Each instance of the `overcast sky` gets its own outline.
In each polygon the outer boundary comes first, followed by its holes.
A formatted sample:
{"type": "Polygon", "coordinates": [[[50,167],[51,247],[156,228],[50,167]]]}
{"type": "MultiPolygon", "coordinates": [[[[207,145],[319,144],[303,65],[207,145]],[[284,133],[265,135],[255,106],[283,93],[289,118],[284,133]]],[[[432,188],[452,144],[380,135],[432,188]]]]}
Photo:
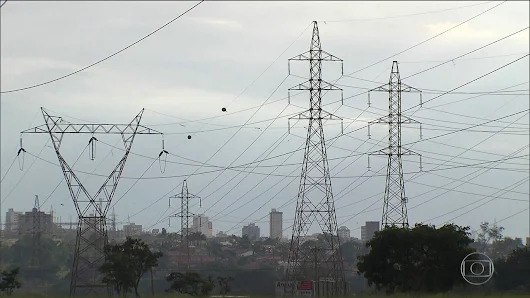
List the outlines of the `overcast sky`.
{"type": "MultiPolygon", "coordinates": [[[[438,225],[451,221],[477,229],[481,221],[500,221],[508,237],[526,237],[529,233],[529,75],[528,56],[477,80],[472,81],[529,53],[529,29],[480,50],[420,74],[405,78],[498,40],[529,26],[529,2],[511,0],[448,32],[411,49],[407,49],[489,9],[501,2],[358,2],[206,2],[148,38],[100,64],[66,78],[36,88],[1,94],[1,192],[3,221],[8,208],[29,212],[37,194],[44,210],[54,210],[64,223],[77,216],[48,134],[23,135],[24,159],[15,160],[21,131],[44,123],[40,107],[73,123],[128,123],[145,107],[141,124],[164,133],[167,164],[156,160],[163,146],[159,135],[137,135],[112,203],[119,222],[133,221],[147,228],[168,228],[171,232],[180,229],[179,218],[172,218],[170,228],[167,216],[177,212],[181,202],[175,199],[168,208],[168,197],[180,192],[182,179],[188,178],[189,191],[203,199],[190,203],[190,212],[212,217],[214,232],[223,231],[240,235],[242,226],[255,221],[264,236],[269,234],[268,213],[272,207],[284,212],[284,235],[290,235],[299,181],[307,123],[291,121],[291,134],[287,134],[288,117],[309,107],[309,94],[292,92],[289,106],[287,89],[309,78],[308,62],[292,62],[289,77],[287,59],[309,50],[313,20],[318,21],[323,50],[344,59],[344,75],[336,84],[344,89],[344,105],[340,107],[340,92],[331,92],[322,98],[326,110],[344,119],[344,135],[338,138],[341,122],[330,121],[324,125],[338,224],[349,228],[354,237],[360,237],[360,226],[366,221],[381,219],[387,160],[382,156],[370,157],[371,171],[367,171],[367,153],[386,147],[388,128],[382,124],[371,126],[371,139],[367,135],[366,122],[388,114],[388,93],[372,93],[369,108],[365,91],[388,81],[393,59],[398,61],[403,82],[424,91],[420,108],[418,93],[402,94],[404,113],[422,123],[422,140],[418,125],[404,125],[402,145],[422,154],[423,172],[419,172],[419,157],[403,156],[410,223],[425,222],[438,225]],[[453,93],[441,95],[471,81],[453,93]],[[483,94],[504,89],[501,94],[483,94]],[[240,166],[223,171],[226,166],[240,166]]],[[[197,2],[172,1],[162,2],[82,2],[8,1],[1,9],[1,92],[42,83],[81,69],[125,47],[184,12],[197,2]]],[[[97,135],[96,159],[90,160],[87,146],[91,134],[66,135],[60,151],[74,169],[93,195],[123,155],[123,144],[117,135],[97,135]]],[[[325,63],[323,79],[334,83],[341,75],[340,64],[325,63]]]]}

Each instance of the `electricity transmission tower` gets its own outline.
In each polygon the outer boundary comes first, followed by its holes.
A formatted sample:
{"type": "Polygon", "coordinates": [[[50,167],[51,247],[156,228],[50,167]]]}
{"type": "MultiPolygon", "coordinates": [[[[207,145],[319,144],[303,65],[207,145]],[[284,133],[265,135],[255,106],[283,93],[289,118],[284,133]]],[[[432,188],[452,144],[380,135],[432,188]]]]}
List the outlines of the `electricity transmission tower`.
{"type": "Polygon", "coordinates": [[[286,295],[291,296],[298,295],[296,287],[299,281],[313,279],[313,276],[318,277],[318,289],[323,282],[329,290],[326,294],[330,296],[339,296],[345,294],[343,265],[342,258],[339,248],[338,230],[325,143],[322,120],[327,119],[333,120],[341,118],[323,110],[321,106],[322,90],[343,90],[321,79],[322,61],[337,61],[342,63],[342,60],[322,50],[317,22],[315,20],[311,41],[310,50],[288,60],[309,61],[310,80],[288,90],[308,90],[310,94],[310,105],[308,110],[298,115],[295,119],[309,119],[303,164],[294,221],[288,261],[286,295]],[[320,249],[312,251],[301,247],[311,227],[316,222],[323,233],[325,244],[320,249]],[[317,253],[318,262],[314,262],[315,252],[317,253]]]}
{"type": "MultiPolygon", "coordinates": [[[[78,223],[70,290],[70,296],[89,294],[96,295],[112,294],[112,289],[102,282],[98,269],[105,260],[105,253],[104,249],[108,241],[106,225],[106,218],[109,208],[134,140],[137,134],[148,135],[156,134],[161,136],[162,133],[140,125],[143,110],[128,124],[80,124],[70,123],[57,116],[51,116],[41,107],[45,124],[26,130],[21,133],[40,133],[49,134],[70,192],[79,219],[78,223]],[[91,195],[71,167],[63,157],[60,150],[64,134],[91,134],[90,144],[95,148],[94,143],[98,140],[92,137],[96,134],[119,134],[124,144],[124,155],[95,194],[91,195]],[[96,198],[101,198],[100,202],[96,202],[96,198]]],[[[92,151],[91,158],[96,155],[92,151]]]]}
{"type": "MultiPolygon", "coordinates": [[[[389,82],[381,86],[368,91],[368,104],[370,107],[370,99],[369,92],[375,91],[386,92],[389,94],[389,108],[388,115],[368,123],[368,136],[370,139],[370,125],[373,124],[383,123],[388,124],[388,147],[368,154],[370,155],[386,155],[388,163],[387,168],[385,191],[381,225],[382,229],[395,226],[404,228],[409,227],[407,209],[407,199],[405,192],[402,163],[402,155],[418,155],[420,158],[420,171],[421,169],[421,155],[409,149],[402,147],[402,143],[401,124],[420,124],[420,139],[421,137],[421,123],[402,114],[401,101],[401,92],[420,92],[420,106],[421,104],[421,91],[417,89],[402,83],[400,77],[397,61],[393,61],[389,82]]],[[[370,168],[369,161],[367,166],[370,168]]]]}
{"type": "Polygon", "coordinates": [[[35,195],[34,208],[33,206],[32,213],[32,253],[31,266],[34,268],[40,266],[41,246],[41,218],[40,205],[38,195],[35,195]]]}
{"type": "Polygon", "coordinates": [[[186,264],[186,268],[189,269],[190,267],[190,256],[189,233],[189,218],[195,215],[189,211],[189,203],[190,199],[199,199],[200,201],[200,206],[202,203],[199,197],[188,192],[187,182],[185,179],[182,184],[182,188],[181,193],[173,196],[169,198],[169,207],[171,207],[171,198],[181,198],[181,211],[174,215],[169,217],[181,217],[181,243],[184,243],[186,251],[187,260],[186,264]]]}

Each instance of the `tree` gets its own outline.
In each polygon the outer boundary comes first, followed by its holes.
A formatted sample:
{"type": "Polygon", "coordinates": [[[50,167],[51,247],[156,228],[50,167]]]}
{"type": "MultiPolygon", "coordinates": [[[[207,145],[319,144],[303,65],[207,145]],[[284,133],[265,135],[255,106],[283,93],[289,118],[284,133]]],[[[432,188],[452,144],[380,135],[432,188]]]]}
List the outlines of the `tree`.
{"type": "Polygon", "coordinates": [[[511,252],[506,259],[501,258],[495,261],[495,273],[494,278],[496,287],[502,290],[515,290],[519,288],[524,291],[530,293],[530,247],[525,247],[523,248],[519,248],[511,252]]]}
{"type": "MultiPolygon", "coordinates": [[[[503,234],[504,228],[499,226],[495,223],[490,226],[489,222],[482,222],[480,225],[480,230],[478,233],[476,241],[478,247],[477,247],[480,252],[489,253],[490,251],[489,247],[492,242],[494,243],[503,239],[503,234]]],[[[493,257],[496,258],[495,253],[493,250],[493,257]]]]}
{"type": "Polygon", "coordinates": [[[234,280],[233,277],[229,276],[227,277],[217,277],[217,279],[220,290],[219,294],[221,295],[225,295],[229,293],[231,289],[229,282],[234,280]]]}
{"type": "Polygon", "coordinates": [[[21,286],[21,282],[18,280],[19,268],[15,268],[11,270],[5,270],[0,273],[1,278],[0,287],[0,291],[4,292],[5,294],[9,296],[13,293],[14,289],[19,289],[21,286]]]}
{"type": "Polygon", "coordinates": [[[138,288],[139,283],[142,276],[153,267],[158,267],[158,259],[163,256],[161,252],[153,252],[149,249],[148,245],[139,239],[134,239],[128,236],[123,244],[114,245],[110,245],[105,248],[107,258],[105,262],[99,269],[104,275],[103,282],[114,286],[115,290],[125,298],[133,288],[137,297],[139,297],[138,288]]]}
{"type": "Polygon", "coordinates": [[[187,294],[193,296],[205,296],[211,293],[215,286],[215,282],[211,276],[209,276],[205,279],[201,278],[201,276],[194,272],[188,272],[184,273],[176,272],[171,272],[166,278],[167,281],[171,283],[170,288],[165,291],[170,292],[177,292],[183,294],[187,294]]]}
{"type": "Polygon", "coordinates": [[[346,242],[341,244],[340,249],[343,260],[351,264],[355,264],[357,262],[357,258],[362,255],[366,254],[368,252],[366,248],[362,243],[352,240],[346,242]]]}
{"type": "Polygon", "coordinates": [[[368,254],[359,257],[357,266],[360,274],[364,274],[370,286],[374,285],[379,289],[384,289],[389,293],[397,291],[402,292],[444,292],[450,290],[455,284],[464,282],[459,273],[461,260],[473,250],[468,245],[474,241],[469,236],[469,227],[460,227],[452,224],[443,226],[437,229],[433,226],[418,224],[413,228],[388,228],[375,234],[373,239],[365,245],[370,249],[368,254]]]}

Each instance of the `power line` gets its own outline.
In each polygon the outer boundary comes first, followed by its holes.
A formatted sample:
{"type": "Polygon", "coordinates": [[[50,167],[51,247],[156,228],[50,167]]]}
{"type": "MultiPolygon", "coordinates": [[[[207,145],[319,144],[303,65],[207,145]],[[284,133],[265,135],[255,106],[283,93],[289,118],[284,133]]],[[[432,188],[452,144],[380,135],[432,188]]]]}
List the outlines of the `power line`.
{"type": "MultiPolygon", "coordinates": [[[[443,62],[439,64],[419,72],[413,74],[402,79],[404,80],[412,77],[440,66],[465,56],[472,53],[480,50],[494,44],[510,37],[528,29],[530,27],[526,27],[524,28],[492,42],[483,46],[466,53],[459,56],[449,61],[443,62]]],[[[528,52],[527,54],[524,56],[528,56],[528,52]]]]}
{"type": "Polygon", "coordinates": [[[430,11],[415,13],[409,14],[405,14],[393,16],[384,17],[370,18],[350,19],[348,20],[338,20],[322,21],[325,23],[332,23],[353,22],[366,21],[379,20],[390,19],[407,17],[421,15],[437,13],[455,10],[471,7],[487,4],[495,2],[496,1],[489,1],[487,2],[486,2],[474,4],[463,6],[456,7],[445,9],[430,11]]]}
{"type": "MultiPolygon", "coordinates": [[[[464,152],[460,154],[466,153],[464,152]]],[[[477,146],[478,144],[473,147],[477,146]]],[[[469,150],[466,150],[466,152],[469,150]]],[[[481,143],[482,143],[482,142],[481,143]]],[[[480,144],[480,143],[479,144],[480,144]]],[[[414,145],[414,144],[413,144],[414,145]]],[[[379,172],[379,171],[378,171],[379,172]]],[[[374,203],[375,204],[375,203],[374,203]]]]}
{"type": "Polygon", "coordinates": [[[205,0],[201,0],[201,1],[194,5],[190,8],[160,27],[131,44],[112,54],[104,58],[85,67],[73,72],[55,79],[34,85],[26,87],[4,91],[1,91],[0,93],[10,93],[22,91],[34,88],[52,83],[74,75],[94,66],[115,56],[128,49],[149,37],[167,26],[180,18],[201,4],[205,0]]]}
{"type": "Polygon", "coordinates": [[[500,3],[474,16],[448,29],[427,39],[408,48],[388,57],[370,65],[360,69],[345,76],[348,76],[357,73],[370,67],[378,64],[401,54],[427,42],[448,32],[470,21],[503,4],[508,1],[504,1],[500,3]]]}
{"type": "MultiPolygon", "coordinates": [[[[471,58],[457,59],[460,61],[467,61],[476,60],[489,59],[503,57],[516,56],[528,53],[526,52],[521,52],[519,53],[508,54],[498,55],[486,56],[471,58]]],[[[435,63],[444,62],[448,60],[423,60],[421,61],[400,61],[400,64],[412,64],[431,63],[435,63]]]]}

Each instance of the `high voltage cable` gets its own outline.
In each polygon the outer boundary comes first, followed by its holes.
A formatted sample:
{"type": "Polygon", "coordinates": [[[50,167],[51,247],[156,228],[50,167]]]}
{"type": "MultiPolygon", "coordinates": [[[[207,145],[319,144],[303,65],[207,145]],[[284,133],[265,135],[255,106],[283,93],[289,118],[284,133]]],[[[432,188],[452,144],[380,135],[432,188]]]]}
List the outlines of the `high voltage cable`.
{"type": "MultiPolygon", "coordinates": [[[[301,145],[297,150],[293,151],[293,153],[300,150],[303,146],[301,145]]],[[[274,198],[278,194],[278,192],[275,196],[270,199],[269,200],[268,202],[274,198]]],[[[238,201],[243,198],[241,196],[240,198],[235,201],[238,201]]],[[[377,76],[378,78],[383,72],[377,76]]],[[[264,193],[261,193],[258,197],[262,195],[264,193]]],[[[340,107],[335,111],[336,113],[340,107]]],[[[361,113],[358,117],[361,117],[359,116],[363,113],[361,113]]],[[[295,172],[294,171],[292,172],[291,173],[291,174],[295,172]]],[[[284,188],[288,186],[287,184],[284,188]]],[[[324,97],[327,93],[327,92],[324,95],[324,97]]],[[[291,182],[289,184],[293,182],[291,180],[291,182]]],[[[328,122],[327,120],[326,123],[328,122]]],[[[284,161],[285,162],[287,159],[284,161]]],[[[294,182],[294,179],[293,180],[294,182]]],[[[215,215],[214,216],[215,218],[215,215]]]]}
{"type": "Polygon", "coordinates": [[[495,2],[496,1],[490,1],[486,2],[468,5],[456,7],[445,9],[430,11],[416,13],[391,16],[384,17],[368,18],[353,19],[345,20],[336,20],[322,21],[325,23],[333,23],[354,22],[365,21],[380,20],[398,18],[414,16],[421,15],[437,13],[461,9],[471,7],[487,4],[495,2]]]}
{"type": "MultiPolygon", "coordinates": [[[[36,157],[22,176],[11,190],[7,195],[1,202],[4,203],[7,199],[13,192],[18,186],[23,179],[32,167],[37,159],[36,157]]],[[[49,140],[44,144],[44,145],[39,152],[37,156],[41,156],[40,155],[45,148],[47,147],[49,140]]],[[[24,154],[23,152],[22,154],[24,154]]]]}
{"type": "MultiPolygon", "coordinates": [[[[528,29],[530,27],[527,27],[522,29],[494,41],[488,44],[461,55],[453,59],[452,61],[465,56],[472,53],[480,50],[491,45],[510,37],[528,29]]],[[[450,61],[447,61],[439,64],[430,68],[428,68],[420,72],[415,73],[402,79],[403,80],[405,80],[412,77],[440,66],[450,62],[450,61]]],[[[524,56],[528,56],[528,52],[527,54],[524,56]]]]}
{"type": "MultiPolygon", "coordinates": [[[[244,125],[246,125],[259,111],[270,98],[280,87],[285,81],[288,77],[289,76],[286,76],[279,85],[275,88],[273,92],[251,116],[246,122],[244,125]]],[[[204,165],[207,163],[223,148],[237,135],[242,128],[239,128],[218,150],[206,161],[201,165],[204,165]]],[[[166,197],[170,193],[174,191],[178,186],[177,186],[161,197],[150,205],[150,206],[166,197]]],[[[187,176],[188,178],[196,174],[198,170],[199,170],[203,167],[201,166],[200,166],[191,174],[187,176]]],[[[169,208],[163,213],[165,214],[169,209],[169,208]]],[[[135,214],[137,214],[141,212],[141,211],[137,213],[135,214]]]]}
{"type": "MultiPolygon", "coordinates": [[[[484,124],[496,121],[502,119],[510,117],[524,112],[528,113],[528,109],[519,112],[513,113],[509,115],[505,116],[482,123],[476,124],[472,126],[464,128],[444,134],[435,136],[417,141],[412,142],[406,144],[415,144],[420,142],[437,138],[451,134],[464,131],[471,128],[483,125],[484,124]]],[[[38,158],[55,165],[58,166],[58,165],[45,160],[41,158],[38,158]]],[[[80,173],[88,174],[90,173],[80,171],[80,173]]],[[[122,178],[129,179],[136,179],[134,178],[130,178],[124,177],[122,178]]],[[[29,155],[35,156],[37,158],[39,157],[32,154],[29,155]]],[[[100,175],[94,174],[96,176],[102,176],[104,175],[100,175]]],[[[336,137],[331,139],[329,140],[336,139],[336,137]]],[[[227,167],[223,167],[224,170],[227,167]]],[[[203,166],[206,164],[204,162],[203,166]]],[[[163,178],[161,177],[156,177],[159,178],[163,178]]],[[[147,178],[142,178],[145,179],[147,178]]]]}
{"type": "Polygon", "coordinates": [[[112,54],[104,58],[85,67],[73,72],[55,79],[34,85],[26,87],[4,91],[1,91],[0,93],[11,93],[31,89],[41,86],[49,84],[60,80],[81,72],[96,65],[113,57],[117,55],[135,45],[149,37],[162,29],[180,18],[201,4],[205,0],[202,0],[187,10],[160,27],[131,44],[112,54]]]}
{"type": "Polygon", "coordinates": [[[268,70],[272,67],[281,56],[294,45],[294,44],[306,31],[310,26],[311,24],[310,22],[305,29],[298,36],[279,56],[271,63],[269,65],[253,82],[249,85],[234,99],[227,104],[227,108],[229,106],[236,100],[245,92],[252,86],[253,86],[255,82],[259,80],[267,71],[268,70]]]}
{"type": "MultiPolygon", "coordinates": [[[[42,207],[51,197],[58,187],[64,180],[62,178],[61,180],[50,194],[41,204],[42,207]]],[[[71,168],[73,169],[81,157],[85,152],[87,148],[88,148],[90,144],[87,144],[84,149],[83,149],[81,153],[72,165],[71,168]]]]}
{"type": "MultiPolygon", "coordinates": [[[[480,143],[475,145],[476,146],[471,147],[473,148],[485,141],[485,140],[481,142],[480,143]]],[[[460,155],[468,151],[467,149],[466,151],[461,153],[460,155]]],[[[378,171],[379,173],[384,167],[378,171]]],[[[348,220],[348,221],[352,219],[351,218],[349,219],[348,220]]],[[[414,142],[413,147],[415,144],[414,142]]],[[[289,202],[288,202],[289,204],[291,203],[289,202]]],[[[503,104],[503,106],[504,106],[504,105],[503,104]]],[[[516,119],[516,121],[517,121],[517,120],[516,119]]],[[[515,121],[514,120],[514,122],[515,122],[515,121]]],[[[490,135],[490,137],[491,137],[491,136],[490,135]]],[[[489,138],[488,137],[488,139],[489,139],[489,138]]],[[[486,140],[487,140],[487,139],[486,138],[486,140]]],[[[414,177],[413,178],[414,180],[414,177]]],[[[340,199],[340,198],[339,197],[339,199],[340,199]]],[[[375,205],[375,202],[374,203],[375,205]]],[[[284,203],[284,205],[285,205],[285,204],[284,203]]],[[[373,204],[372,203],[372,205],[373,205],[373,204]]],[[[283,207],[283,206],[282,205],[282,207],[283,207]]]]}
{"type": "MultiPolygon", "coordinates": [[[[397,53],[390,56],[389,57],[374,63],[368,66],[356,71],[344,76],[349,76],[355,73],[359,72],[363,70],[371,67],[385,61],[398,55],[408,51],[418,46],[438,37],[474,19],[491,10],[506,2],[507,1],[504,1],[499,4],[498,4],[491,8],[478,14],[473,17],[462,22],[444,31],[425,40],[397,53]]],[[[202,119],[200,119],[196,121],[201,121],[207,119],[212,119],[212,117],[208,118],[202,119]]],[[[336,80],[335,79],[335,83],[343,77],[343,75],[336,80]]],[[[352,96],[353,97],[357,95],[352,96]]],[[[249,108],[252,109],[254,108],[249,108]]]]}
{"type": "MultiPolygon", "coordinates": [[[[456,209],[437,216],[428,220],[429,222],[439,218],[458,211],[462,209],[475,204],[491,197],[495,195],[494,194],[502,192],[504,190],[499,190],[493,194],[467,204],[456,209]]],[[[511,188],[509,189],[513,189],[523,184],[523,183],[528,181],[528,177],[526,177],[504,188],[506,189],[511,188]]],[[[457,218],[462,216],[463,215],[459,215],[449,220],[450,221],[452,221],[457,218]]],[[[474,207],[473,210],[468,211],[462,214],[467,214],[471,211],[472,211],[479,207],[474,207]]],[[[492,200],[497,199],[497,197],[493,197],[492,200]]],[[[492,201],[490,200],[489,200],[485,202],[487,203],[492,201]]]]}
{"type": "MultiPolygon", "coordinates": [[[[441,194],[421,203],[410,208],[408,209],[410,210],[433,200],[448,192],[444,192],[446,193],[441,194]]],[[[471,148],[473,148],[481,144],[493,136],[493,135],[489,137],[476,144],[471,148]]],[[[414,180],[419,175],[414,175],[416,176],[411,177],[408,181],[414,180]]],[[[422,195],[432,192],[432,190],[427,192],[426,192],[416,196],[416,198],[422,195]]],[[[487,170],[480,174],[479,175],[474,177],[475,178],[485,173],[490,170],[487,170]]],[[[514,153],[510,154],[510,156],[518,152],[522,149],[518,149],[514,153]]],[[[442,186],[443,187],[444,187],[453,183],[453,181],[442,186]]],[[[463,152],[458,155],[461,155],[465,153],[470,150],[467,150],[463,152]]],[[[479,172],[481,170],[476,170],[471,174],[479,172]]],[[[354,217],[352,217],[343,223],[343,224],[348,221],[352,219],[354,217]]],[[[465,176],[468,178],[469,174],[465,176]]],[[[372,211],[375,210],[379,210],[377,209],[373,209],[372,211]]],[[[526,146],[522,148],[529,147],[527,146],[526,146]]],[[[465,183],[464,181],[461,185],[465,183]]],[[[467,179],[470,180],[472,179],[467,179]]],[[[458,181],[461,182],[463,181],[458,181]]]]}
{"type": "MultiPolygon", "coordinates": [[[[260,209],[261,207],[257,209],[260,209]]],[[[262,206],[263,207],[263,206],[262,206]]]]}
{"type": "Polygon", "coordinates": [[[373,66],[399,55],[403,53],[419,46],[427,42],[448,32],[470,21],[503,4],[508,1],[504,1],[500,3],[474,16],[450,28],[427,39],[408,48],[397,53],[365,67],[353,72],[346,75],[344,76],[348,76],[359,72],[373,66]]]}
{"type": "MultiPolygon", "coordinates": [[[[471,58],[458,59],[459,61],[463,61],[478,60],[496,58],[503,57],[516,56],[524,54],[526,54],[526,52],[521,52],[519,53],[507,54],[499,55],[487,56],[471,58]]],[[[421,61],[401,61],[398,63],[403,64],[411,64],[430,63],[434,63],[445,62],[445,60],[423,60],[421,61]]]]}
{"type": "MultiPolygon", "coordinates": [[[[483,78],[504,68],[529,56],[529,54],[527,54],[523,56],[499,67],[487,73],[464,84],[454,88],[449,91],[443,93],[428,100],[423,102],[423,104],[424,104],[440,97],[457,89],[467,85],[483,78]]],[[[416,107],[420,105],[416,105],[416,106],[409,108],[402,112],[405,112],[415,107],[416,107]]]]}
{"type": "MultiPolygon", "coordinates": [[[[505,39],[523,31],[528,29],[528,27],[525,28],[520,30],[503,37],[481,47],[476,49],[448,60],[442,63],[426,69],[415,73],[405,78],[409,78],[432,69],[439,67],[445,64],[458,59],[465,56],[487,47],[505,39]]],[[[371,82],[381,84],[385,84],[380,82],[376,82],[372,80],[364,80],[371,82]]],[[[351,74],[344,76],[349,77],[356,79],[360,78],[352,77],[351,74]]],[[[446,91],[438,90],[430,90],[444,93],[446,91]]],[[[491,94],[498,91],[493,91],[491,92],[485,92],[491,94]]],[[[299,93],[295,95],[298,95],[302,93],[302,92],[299,93]]],[[[252,109],[254,108],[248,108],[250,109],[245,109],[247,110],[252,109]]],[[[430,89],[423,89],[428,91],[430,89]]],[[[180,124],[182,123],[178,123],[176,124],[180,124]]],[[[429,40],[424,41],[425,42],[429,40]]],[[[363,80],[365,79],[360,79],[363,80]]],[[[222,116],[217,116],[220,117],[222,116]]]]}

